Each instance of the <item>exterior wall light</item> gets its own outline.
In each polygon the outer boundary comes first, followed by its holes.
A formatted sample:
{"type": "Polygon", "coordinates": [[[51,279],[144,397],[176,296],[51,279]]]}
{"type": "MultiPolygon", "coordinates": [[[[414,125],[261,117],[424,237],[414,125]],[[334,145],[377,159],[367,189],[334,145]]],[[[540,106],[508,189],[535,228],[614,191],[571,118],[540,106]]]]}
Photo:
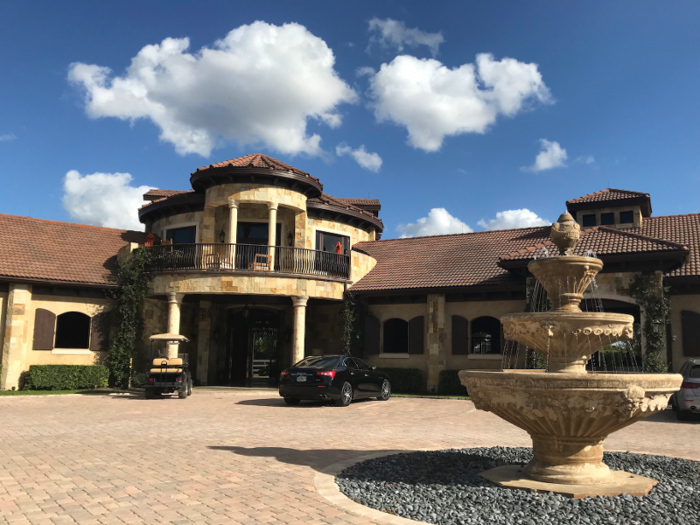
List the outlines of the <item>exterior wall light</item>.
{"type": "Polygon", "coordinates": [[[226,236],[225,233],[224,229],[222,229],[219,235],[220,243],[224,244],[226,236]]]}
{"type": "Polygon", "coordinates": [[[293,240],[294,240],[291,232],[289,232],[287,238],[288,242],[288,246],[293,246],[293,240]]]}

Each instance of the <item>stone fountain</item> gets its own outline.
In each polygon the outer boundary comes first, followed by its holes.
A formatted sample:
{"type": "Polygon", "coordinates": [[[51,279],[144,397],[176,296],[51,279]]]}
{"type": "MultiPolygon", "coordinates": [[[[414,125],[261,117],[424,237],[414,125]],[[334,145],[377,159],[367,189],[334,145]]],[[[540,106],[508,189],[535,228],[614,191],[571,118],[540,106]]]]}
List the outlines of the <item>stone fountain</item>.
{"type": "Polygon", "coordinates": [[[490,411],[529,433],[532,439],[534,459],[524,466],[504,466],[484,472],[482,476],[502,486],[565,494],[573,497],[629,495],[646,495],[657,482],[648,478],[610,469],[603,461],[603,442],[608,435],[665,408],[671,395],[679,389],[683,377],[677,374],[636,374],[588,373],[585,365],[594,353],[615,342],[633,338],[633,317],[627,314],[582,312],[579,306],[585,291],[604,264],[599,259],[571,255],[580,237],[580,227],[567,212],[552,226],[551,239],[559,249],[560,256],[537,259],[529,263],[528,268],[546,290],[553,308],[549,312],[511,314],[501,318],[506,339],[523,344],[541,354],[547,364],[547,370],[460,371],[459,375],[477,409],[490,411]]]}

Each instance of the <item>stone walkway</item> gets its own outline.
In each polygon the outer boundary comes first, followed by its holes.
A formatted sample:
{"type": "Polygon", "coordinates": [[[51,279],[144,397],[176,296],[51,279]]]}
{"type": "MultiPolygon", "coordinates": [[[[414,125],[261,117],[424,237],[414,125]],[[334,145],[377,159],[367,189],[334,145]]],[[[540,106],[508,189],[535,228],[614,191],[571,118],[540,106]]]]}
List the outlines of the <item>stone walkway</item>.
{"type": "MultiPolygon", "coordinates": [[[[287,408],[274,391],[199,391],[186,400],[168,399],[148,401],[132,396],[87,395],[38,397],[0,397],[0,523],[63,524],[165,523],[180,524],[362,524],[376,521],[330,502],[313,486],[316,475],[333,464],[377,452],[497,445],[528,446],[528,435],[488,413],[476,411],[470,401],[394,398],[388,402],[362,401],[345,408],[310,404],[287,408]]],[[[670,410],[609,437],[607,449],[670,455],[700,460],[700,423],[677,423],[670,410]]]]}

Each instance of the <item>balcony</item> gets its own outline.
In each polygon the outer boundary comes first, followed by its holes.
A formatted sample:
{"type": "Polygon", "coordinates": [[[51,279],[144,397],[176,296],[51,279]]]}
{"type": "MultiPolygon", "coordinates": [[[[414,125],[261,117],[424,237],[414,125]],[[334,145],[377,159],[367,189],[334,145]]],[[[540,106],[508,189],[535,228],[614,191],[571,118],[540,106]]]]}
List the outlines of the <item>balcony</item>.
{"type": "Polygon", "coordinates": [[[241,272],[270,273],[328,278],[336,280],[348,280],[350,276],[350,256],[295,247],[271,247],[263,245],[208,243],[174,244],[147,247],[151,255],[148,271],[153,273],[190,271],[197,272],[207,271],[216,272],[241,272]]]}

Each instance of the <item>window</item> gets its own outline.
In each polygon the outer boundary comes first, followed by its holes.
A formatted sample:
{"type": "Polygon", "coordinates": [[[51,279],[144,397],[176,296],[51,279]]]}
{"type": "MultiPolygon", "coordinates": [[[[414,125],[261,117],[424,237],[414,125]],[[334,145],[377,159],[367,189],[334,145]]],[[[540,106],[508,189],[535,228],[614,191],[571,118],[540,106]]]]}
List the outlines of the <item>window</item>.
{"type": "Polygon", "coordinates": [[[188,227],[169,229],[166,232],[166,240],[172,240],[173,244],[192,244],[196,242],[196,226],[190,226],[188,227]]]}
{"type": "Polygon", "coordinates": [[[339,359],[336,357],[310,356],[292,366],[294,367],[305,368],[312,368],[321,370],[326,369],[330,369],[338,366],[339,359]]]}
{"type": "Polygon", "coordinates": [[[634,222],[634,215],[633,211],[623,211],[621,212],[620,213],[620,221],[618,221],[622,224],[630,224],[634,222]]]}
{"type": "Polygon", "coordinates": [[[394,318],[384,322],[384,353],[408,353],[408,322],[401,319],[394,318]]]}
{"type": "Polygon", "coordinates": [[[350,238],[346,236],[317,231],[316,248],[319,251],[334,253],[348,254],[350,247],[350,238]]]}
{"type": "Polygon", "coordinates": [[[700,314],[693,311],[683,310],[681,313],[681,325],[682,335],[683,355],[686,357],[700,357],[700,314]]]}
{"type": "MultiPolygon", "coordinates": [[[[237,243],[242,244],[263,245],[268,246],[269,230],[269,226],[267,222],[238,222],[237,229],[237,243]]],[[[281,225],[279,222],[276,226],[276,245],[281,247],[281,225]]]]}
{"type": "Polygon", "coordinates": [[[610,212],[606,213],[602,213],[601,216],[601,225],[614,225],[615,221],[615,216],[613,212],[610,212]]]}
{"type": "Polygon", "coordinates": [[[90,317],[85,314],[77,312],[68,312],[57,316],[56,327],[55,348],[82,349],[88,349],[90,336],[90,317]]]}
{"type": "MultiPolygon", "coordinates": [[[[372,367],[362,360],[358,358],[355,358],[354,360],[358,366],[359,370],[367,371],[372,370],[372,367]]],[[[699,369],[700,371],[700,367],[698,367],[699,369]]]]}
{"type": "Polygon", "coordinates": [[[491,317],[480,317],[472,320],[471,352],[475,354],[501,354],[501,324],[498,319],[491,317]]]}
{"type": "Polygon", "coordinates": [[[596,218],[595,214],[586,214],[588,215],[583,215],[582,220],[583,226],[586,227],[596,226],[596,218]]]}

